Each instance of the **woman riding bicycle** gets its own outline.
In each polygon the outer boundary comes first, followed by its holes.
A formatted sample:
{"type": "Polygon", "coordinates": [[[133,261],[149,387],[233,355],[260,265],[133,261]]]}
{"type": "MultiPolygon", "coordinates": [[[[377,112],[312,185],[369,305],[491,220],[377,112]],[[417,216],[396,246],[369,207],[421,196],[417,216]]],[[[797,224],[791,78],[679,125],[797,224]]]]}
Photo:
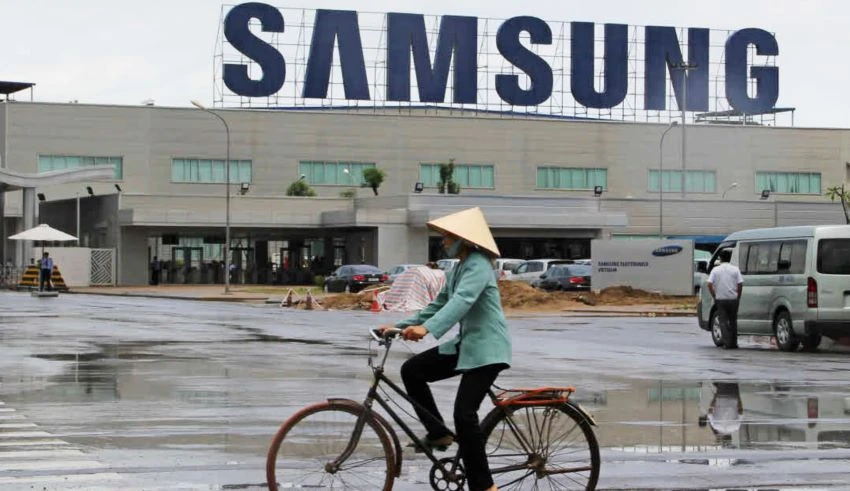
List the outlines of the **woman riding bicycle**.
{"type": "Polygon", "coordinates": [[[382,331],[394,327],[403,329],[401,336],[407,340],[417,341],[430,333],[438,340],[456,324],[460,323],[459,333],[454,339],[414,356],[401,366],[401,376],[408,395],[426,409],[427,413],[415,407],[417,414],[428,432],[423,441],[432,448],[444,449],[454,442],[451,434],[445,434],[443,422],[428,383],[462,375],[454,404],[454,420],[460,453],[470,491],[493,491],[497,489],[492,480],[477,412],[485,396],[501,370],[508,368],[511,361],[511,343],[492,264],[500,254],[481,210],[475,207],[428,222],[427,226],[443,235],[443,244],[448,256],[460,260],[448,275],[445,285],[435,300],[413,316],[392,326],[381,326],[382,331]],[[429,418],[428,413],[434,415],[438,421],[429,418]]]}

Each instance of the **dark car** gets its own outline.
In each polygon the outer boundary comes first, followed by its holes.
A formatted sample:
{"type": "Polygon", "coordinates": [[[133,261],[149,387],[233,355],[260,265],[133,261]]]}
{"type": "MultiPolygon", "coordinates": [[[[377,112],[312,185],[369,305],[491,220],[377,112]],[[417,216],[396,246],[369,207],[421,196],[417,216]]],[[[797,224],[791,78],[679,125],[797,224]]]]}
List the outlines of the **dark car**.
{"type": "Polygon", "coordinates": [[[592,267],[588,265],[574,264],[568,265],[557,265],[550,268],[540,279],[539,288],[547,290],[561,290],[565,291],[586,290],[590,289],[592,267]]]}
{"type": "Polygon", "coordinates": [[[387,280],[388,276],[381,270],[375,266],[362,264],[360,265],[345,265],[341,266],[330,275],[325,278],[324,287],[324,292],[338,292],[355,293],[373,285],[378,285],[387,280]]]}

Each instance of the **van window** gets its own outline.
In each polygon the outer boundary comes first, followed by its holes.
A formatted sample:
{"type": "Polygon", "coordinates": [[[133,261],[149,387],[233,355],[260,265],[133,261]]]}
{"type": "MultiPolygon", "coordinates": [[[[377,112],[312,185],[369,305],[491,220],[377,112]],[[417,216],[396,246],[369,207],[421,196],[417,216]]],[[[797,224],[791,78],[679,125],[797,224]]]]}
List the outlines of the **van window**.
{"type": "Polygon", "coordinates": [[[741,273],[750,274],[771,274],[777,272],[780,252],[781,242],[759,242],[755,243],[750,243],[749,247],[743,246],[740,253],[746,253],[746,263],[741,256],[738,257],[745,266],[741,273]]]}
{"type": "Polygon", "coordinates": [[[779,268],[778,273],[783,274],[801,274],[805,273],[805,269],[807,241],[803,240],[796,240],[792,241],[783,241],[781,245],[779,260],[779,268]]]}
{"type": "Polygon", "coordinates": [[[528,270],[530,272],[539,272],[543,271],[543,264],[540,262],[531,262],[533,263],[529,263],[528,270]]]}
{"type": "Polygon", "coordinates": [[[821,239],[818,244],[817,267],[818,272],[826,274],[831,274],[850,275],[850,239],[821,239]]]}

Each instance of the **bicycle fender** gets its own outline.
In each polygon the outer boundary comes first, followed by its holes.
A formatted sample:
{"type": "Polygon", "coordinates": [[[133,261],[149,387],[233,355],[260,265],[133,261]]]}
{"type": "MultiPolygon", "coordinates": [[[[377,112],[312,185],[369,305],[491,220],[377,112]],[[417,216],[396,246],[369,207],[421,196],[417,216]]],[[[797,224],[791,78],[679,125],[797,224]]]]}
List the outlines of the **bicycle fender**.
{"type": "Polygon", "coordinates": [[[598,426],[597,422],[589,412],[583,408],[580,404],[573,402],[566,402],[573,408],[592,426],[598,426]]]}

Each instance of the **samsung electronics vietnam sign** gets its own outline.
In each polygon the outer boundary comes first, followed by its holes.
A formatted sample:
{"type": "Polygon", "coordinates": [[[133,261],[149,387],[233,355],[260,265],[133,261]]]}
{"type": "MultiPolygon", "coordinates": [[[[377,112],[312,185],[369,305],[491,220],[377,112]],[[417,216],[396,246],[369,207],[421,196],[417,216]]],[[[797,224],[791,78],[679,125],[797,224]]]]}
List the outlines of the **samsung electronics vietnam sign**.
{"type": "Polygon", "coordinates": [[[647,291],[678,295],[692,295],[694,291],[694,249],[692,240],[625,239],[621,240],[591,240],[592,273],[591,284],[594,291],[613,286],[629,286],[647,291]]]}
{"type": "Polygon", "coordinates": [[[270,106],[279,98],[297,99],[295,105],[321,104],[327,100],[403,102],[517,106],[564,114],[569,106],[605,110],[621,107],[633,110],[669,110],[682,104],[685,93],[689,111],[707,111],[723,107],[751,115],[769,112],[777,102],[779,88],[778,43],[772,33],[756,27],[724,32],[700,27],[634,26],[585,22],[548,22],[534,16],[517,16],[503,21],[455,15],[429,16],[411,13],[362,14],[349,10],[284,9],[254,2],[237,5],[224,12],[216,61],[216,78],[224,81],[220,92],[244,98],[268,98],[270,106]],[[675,103],[667,95],[671,88],[675,103]]]}

